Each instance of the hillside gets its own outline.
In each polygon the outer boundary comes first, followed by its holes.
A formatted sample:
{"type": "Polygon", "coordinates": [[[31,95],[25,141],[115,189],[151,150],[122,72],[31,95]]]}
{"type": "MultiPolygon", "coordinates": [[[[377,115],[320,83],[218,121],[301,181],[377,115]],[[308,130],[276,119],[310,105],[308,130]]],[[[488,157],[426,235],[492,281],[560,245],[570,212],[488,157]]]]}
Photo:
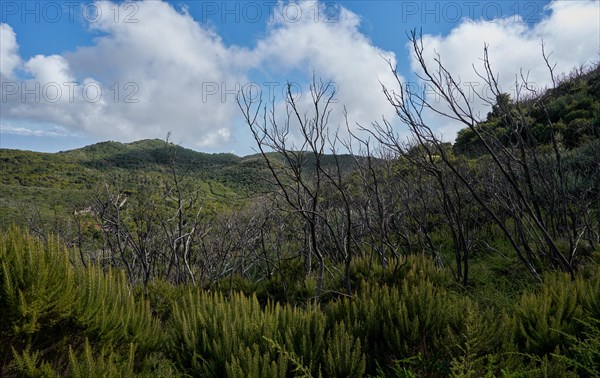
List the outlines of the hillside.
{"type": "MultiPolygon", "coordinates": [[[[172,175],[170,167],[176,167],[176,173],[191,180],[208,203],[218,203],[228,206],[264,190],[270,176],[262,157],[258,154],[241,157],[229,153],[208,154],[177,146],[158,139],[124,143],[107,141],[77,149],[55,153],[44,153],[16,150],[0,149],[0,224],[4,229],[13,222],[24,224],[23,214],[38,214],[48,219],[57,215],[66,216],[76,209],[84,207],[90,196],[103,183],[119,181],[127,187],[122,190],[130,191],[141,182],[162,182],[172,175]]],[[[556,89],[544,91],[540,96],[517,102],[505,94],[478,127],[484,135],[506,145],[516,142],[515,125],[507,121],[506,111],[519,114],[527,126],[521,128],[519,137],[535,149],[550,151],[552,129],[559,147],[569,151],[577,150],[592,141],[600,138],[600,67],[596,66],[586,71],[578,71],[562,78],[556,89]]],[[[486,154],[484,147],[473,131],[467,128],[460,131],[452,148],[455,154],[475,158],[486,154]]],[[[340,154],[339,163],[346,173],[354,168],[354,157],[340,154]]],[[[336,163],[332,156],[324,156],[323,165],[330,166],[336,163]]],[[[307,174],[312,169],[312,156],[308,155],[307,174]]],[[[277,159],[277,154],[269,153],[269,157],[277,159]]]]}
{"type": "Polygon", "coordinates": [[[443,377],[502,376],[596,376],[600,364],[600,141],[597,137],[596,93],[590,90],[590,72],[536,98],[520,103],[502,95],[487,119],[472,129],[489,138],[491,147],[483,151],[480,137],[463,130],[454,146],[434,137],[389,152],[390,158],[324,155],[317,166],[314,155],[285,150],[289,161],[274,153],[266,154],[275,167],[281,163],[276,187],[262,155],[203,154],[158,140],[145,140],[127,144],[107,142],[53,154],[0,149],[0,293],[0,334],[1,376],[114,376],[128,376],[291,377],[300,372],[312,377],[409,376],[443,377]],[[568,139],[570,127],[589,125],[576,139],[568,139]],[[552,108],[550,122],[539,115],[552,108]],[[330,175],[332,167],[341,167],[342,175],[330,175]],[[581,87],[578,91],[562,90],[573,85],[581,87]],[[550,139],[541,138],[550,129],[550,139]],[[13,222],[25,227],[8,227],[13,222]]]}
{"type": "MultiPolygon", "coordinates": [[[[497,139],[504,145],[514,144],[516,139],[515,129],[519,130],[519,138],[523,138],[529,145],[538,148],[548,146],[552,143],[552,131],[554,131],[557,142],[561,148],[572,150],[600,137],[600,65],[597,65],[586,71],[582,69],[560,78],[556,88],[547,90],[539,95],[534,97],[516,101],[506,94],[497,99],[497,103],[479,125],[481,132],[491,138],[497,139]],[[507,110],[513,114],[515,119],[519,120],[518,125],[512,124],[507,119],[506,114],[507,110]]],[[[459,132],[453,150],[459,154],[464,154],[471,157],[479,156],[485,152],[483,145],[472,130],[465,128],[459,132]]]]}
{"type": "Polygon", "coordinates": [[[104,142],[73,150],[56,153],[41,153],[28,151],[0,149],[0,222],[5,229],[12,222],[23,223],[23,214],[41,212],[46,218],[57,213],[63,217],[79,208],[83,208],[90,195],[106,182],[121,181],[126,186],[134,186],[142,180],[163,181],[170,176],[172,163],[179,175],[185,175],[188,179],[196,181],[204,197],[212,201],[233,202],[261,190],[266,172],[257,159],[240,157],[230,154],[206,154],[156,140],[143,140],[127,144],[115,142],[104,142]]]}
{"type": "MultiPolygon", "coordinates": [[[[157,139],[124,143],[107,141],[72,150],[55,153],[44,153],[0,148],[0,225],[4,229],[14,222],[22,225],[25,221],[23,216],[38,213],[47,220],[55,216],[68,217],[74,210],[84,208],[91,195],[103,184],[117,181],[125,186],[124,191],[131,191],[143,181],[163,182],[172,176],[171,167],[175,167],[178,175],[184,176],[201,192],[204,199],[211,204],[217,203],[227,207],[265,190],[270,175],[260,155],[238,156],[226,153],[207,154],[182,147],[157,139]]],[[[350,170],[354,162],[350,155],[341,155],[340,162],[344,170],[350,170]]],[[[332,156],[325,156],[324,165],[335,164],[332,156]]],[[[270,152],[269,157],[276,158],[275,154],[270,152]]],[[[308,167],[312,163],[309,156],[308,167]]]]}

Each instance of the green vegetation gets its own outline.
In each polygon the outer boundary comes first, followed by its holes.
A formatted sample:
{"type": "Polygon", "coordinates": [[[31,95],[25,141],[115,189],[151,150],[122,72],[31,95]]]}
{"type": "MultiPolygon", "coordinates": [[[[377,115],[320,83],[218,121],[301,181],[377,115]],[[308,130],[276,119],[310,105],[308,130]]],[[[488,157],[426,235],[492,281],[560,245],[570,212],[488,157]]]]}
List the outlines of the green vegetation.
{"type": "Polygon", "coordinates": [[[128,189],[142,182],[152,182],[158,186],[170,176],[168,169],[172,161],[176,161],[177,167],[202,187],[202,196],[211,202],[230,204],[263,189],[265,175],[260,162],[253,158],[242,158],[229,154],[205,154],[182,148],[160,140],[145,140],[128,144],[105,142],[70,151],[51,154],[14,150],[0,149],[0,221],[4,230],[12,223],[28,225],[23,213],[40,215],[45,224],[58,220],[69,220],[73,212],[87,207],[90,197],[100,189],[104,183],[117,181],[128,189]]]}
{"type": "MultiPolygon", "coordinates": [[[[485,121],[476,121],[474,114],[458,114],[469,121],[454,145],[441,141],[421,120],[422,98],[389,97],[416,142],[408,145],[397,138],[390,124],[374,125],[371,134],[378,144],[354,137],[362,155],[326,154],[336,150],[323,111],[333,97],[331,84],[315,81],[312,86],[315,114],[298,109],[293,97],[287,98],[293,114],[305,114],[299,125],[306,141],[301,152],[286,149],[287,130],[267,121],[249,123],[261,154],[242,158],[229,154],[201,154],[157,139],[126,144],[107,142],[53,155],[0,149],[0,376],[14,377],[177,376],[238,377],[570,377],[597,377],[600,370],[600,137],[598,130],[598,66],[565,79],[557,87],[524,99],[511,99],[493,86],[492,110],[485,121]]],[[[452,92],[457,83],[446,73],[423,78],[439,90],[452,92]]],[[[255,104],[240,103],[250,115],[255,104]]]]}
{"type": "MultiPolygon", "coordinates": [[[[511,299],[516,293],[508,291],[503,294],[512,304],[501,309],[491,309],[467,292],[455,286],[447,269],[439,270],[427,257],[410,257],[393,278],[394,284],[356,282],[357,292],[354,298],[337,300],[321,307],[311,305],[297,306],[269,301],[263,303],[256,297],[265,291],[257,284],[254,295],[210,293],[191,286],[173,286],[159,280],[149,285],[146,294],[132,287],[122,273],[77,263],[77,252],[63,247],[59,241],[53,239],[44,244],[16,227],[1,235],[0,247],[1,272],[0,354],[4,362],[0,372],[5,376],[225,376],[233,377],[312,376],[350,377],[363,375],[418,376],[597,376],[600,361],[598,312],[600,308],[600,270],[594,268],[573,281],[565,274],[551,274],[541,286],[524,291],[519,299],[511,299]]],[[[352,267],[356,271],[367,262],[358,260],[352,267]]]]}
{"type": "MultiPolygon", "coordinates": [[[[541,148],[550,146],[553,141],[553,132],[561,148],[572,149],[579,147],[591,140],[600,138],[600,68],[596,68],[588,71],[581,69],[561,78],[556,88],[548,90],[541,96],[535,96],[530,99],[521,99],[519,112],[527,117],[531,127],[523,128],[519,131],[528,144],[541,148]]],[[[479,125],[482,132],[496,138],[506,145],[515,143],[515,137],[505,115],[508,108],[516,109],[516,105],[509,95],[503,94],[496,99],[496,103],[484,122],[479,125]]],[[[486,152],[482,143],[471,129],[466,128],[460,131],[453,147],[455,152],[472,156],[480,156],[486,152]]]]}
{"type": "MultiPolygon", "coordinates": [[[[90,199],[107,183],[117,183],[129,194],[141,185],[158,187],[171,178],[170,166],[175,164],[178,172],[194,183],[195,189],[201,191],[201,196],[205,201],[205,205],[230,208],[269,188],[266,167],[260,156],[253,155],[242,158],[227,153],[209,154],[198,152],[155,139],[124,144],[116,142],[104,142],[79,149],[51,154],[28,151],[0,149],[0,225],[4,230],[13,223],[26,226],[34,220],[47,224],[71,221],[73,212],[82,210],[89,206],[90,199]]],[[[348,171],[353,166],[353,158],[345,155],[342,159],[348,171]]]]}

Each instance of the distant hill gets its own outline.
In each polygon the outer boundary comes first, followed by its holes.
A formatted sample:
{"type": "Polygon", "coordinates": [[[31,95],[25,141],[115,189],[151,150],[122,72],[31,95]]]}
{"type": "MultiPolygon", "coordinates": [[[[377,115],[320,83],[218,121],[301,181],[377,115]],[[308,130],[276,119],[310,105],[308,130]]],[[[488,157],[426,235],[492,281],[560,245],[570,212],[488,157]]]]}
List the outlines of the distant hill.
{"type": "Polygon", "coordinates": [[[180,170],[187,170],[190,176],[203,180],[212,180],[239,190],[256,190],[257,168],[251,158],[248,165],[244,159],[231,154],[209,154],[198,152],[156,139],[138,141],[133,143],[103,142],[78,149],[51,154],[17,150],[0,149],[0,183],[4,185],[14,185],[24,187],[32,187],[76,189],[91,189],[104,174],[135,173],[166,173],[171,162],[180,170]]]}
{"type": "Polygon", "coordinates": [[[142,168],[149,168],[169,164],[170,160],[175,157],[178,165],[196,167],[235,164],[243,159],[233,154],[209,154],[198,152],[175,145],[169,144],[162,140],[155,139],[151,140],[142,140],[127,144],[116,142],[103,142],[58,154],[78,161],[88,166],[100,169],[115,168],[135,169],[142,168]]]}
{"type": "Polygon", "coordinates": [[[56,215],[65,218],[76,209],[84,207],[91,196],[104,182],[121,181],[128,191],[127,186],[134,187],[142,180],[157,182],[168,179],[172,161],[179,175],[185,174],[192,182],[196,182],[205,199],[211,203],[217,201],[225,202],[239,200],[261,190],[267,173],[261,165],[251,159],[247,163],[243,158],[230,154],[208,154],[198,152],[155,139],[138,141],[133,143],[103,142],[73,150],[56,153],[43,153],[28,151],[0,149],[0,224],[4,229],[13,222],[21,224],[25,222],[24,215],[37,213],[47,219],[56,215]]]}
{"type": "MultiPolygon", "coordinates": [[[[0,149],[0,227],[5,228],[13,222],[24,223],[23,215],[38,211],[47,219],[57,214],[66,216],[78,208],[82,208],[95,190],[102,184],[116,178],[131,190],[138,182],[151,180],[158,181],[169,179],[171,165],[175,166],[179,175],[185,174],[191,184],[197,186],[208,204],[218,202],[226,206],[247,199],[266,189],[270,175],[261,155],[242,157],[226,153],[209,154],[195,151],[157,139],[125,143],[107,141],[72,150],[55,153],[42,153],[22,150],[0,149]]],[[[355,162],[351,156],[346,155],[338,157],[343,170],[349,170],[355,162]]],[[[328,156],[323,160],[326,165],[334,164],[333,156],[328,156]]]]}

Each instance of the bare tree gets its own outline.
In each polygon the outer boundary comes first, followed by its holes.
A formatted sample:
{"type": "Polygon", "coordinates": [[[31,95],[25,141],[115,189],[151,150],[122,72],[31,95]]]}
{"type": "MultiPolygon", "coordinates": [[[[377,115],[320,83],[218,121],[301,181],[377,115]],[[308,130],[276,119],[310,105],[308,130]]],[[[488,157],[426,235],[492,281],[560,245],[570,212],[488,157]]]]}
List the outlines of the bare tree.
{"type": "MultiPolygon", "coordinates": [[[[581,237],[590,226],[581,221],[586,204],[569,199],[561,152],[553,125],[548,117],[546,126],[552,134],[553,155],[540,153],[533,138],[530,110],[534,107],[545,109],[545,95],[535,92],[523,71],[517,78],[517,97],[513,102],[502,92],[496,75],[492,70],[486,45],[484,49],[483,72],[475,71],[491,91],[490,97],[478,95],[481,100],[492,106],[495,114],[510,132],[506,141],[488,131],[474,110],[462,84],[445,67],[440,56],[436,55],[431,63],[425,59],[422,39],[413,31],[411,41],[415,57],[421,68],[420,78],[428,90],[434,90],[442,104],[437,104],[422,92],[415,91],[401,82],[395,68],[391,67],[397,79],[399,91],[384,86],[384,92],[403,124],[407,125],[415,142],[424,152],[425,160],[419,164],[435,177],[442,190],[447,218],[454,219],[451,228],[456,235],[453,239],[460,244],[466,261],[469,249],[466,224],[459,216],[466,212],[459,207],[465,194],[500,228],[519,258],[534,276],[540,280],[539,271],[544,264],[549,263],[573,275],[576,265],[575,253],[581,237]],[[481,144],[488,159],[482,159],[479,168],[461,165],[422,117],[428,111],[460,123],[471,132],[481,144]],[[556,245],[556,236],[568,238],[569,247],[567,254],[556,245]],[[457,178],[450,188],[444,186],[451,177],[457,178]],[[543,201],[548,198],[554,199],[554,208],[543,201]],[[549,225],[548,218],[554,226],[554,233],[549,225]],[[512,219],[512,226],[505,220],[512,219]]],[[[384,120],[382,124],[377,124],[373,133],[379,141],[401,153],[406,151],[390,123],[384,120]]],[[[550,76],[555,84],[553,68],[548,64],[550,76]]],[[[542,51],[547,63],[547,55],[542,51]]]]}
{"type": "Polygon", "coordinates": [[[307,237],[304,257],[306,274],[310,276],[312,269],[312,256],[318,261],[316,301],[320,300],[323,289],[323,280],[326,267],[326,252],[323,247],[326,240],[330,241],[337,254],[342,257],[345,263],[347,294],[351,295],[349,272],[352,245],[351,234],[350,200],[345,190],[340,164],[337,159],[336,150],[337,133],[329,128],[329,118],[335,93],[335,89],[331,82],[323,82],[314,78],[310,87],[310,93],[312,102],[310,111],[302,111],[292,91],[292,86],[288,83],[285,104],[285,115],[281,121],[277,117],[275,100],[271,101],[269,109],[262,99],[254,100],[252,93],[239,92],[237,102],[257,144],[258,148],[270,171],[279,195],[283,198],[290,213],[297,214],[304,222],[307,237]],[[326,187],[334,189],[339,195],[344,209],[342,219],[327,218],[324,191],[326,187]],[[330,171],[324,167],[324,157],[328,152],[332,154],[334,161],[333,167],[330,171]],[[294,126],[300,134],[299,146],[292,142],[294,126]]]}
{"type": "Polygon", "coordinates": [[[163,200],[170,209],[171,213],[166,214],[160,221],[165,243],[170,246],[171,252],[165,275],[169,278],[174,270],[174,280],[178,283],[190,281],[192,285],[196,283],[195,276],[190,261],[194,246],[207,232],[206,227],[202,222],[201,215],[202,209],[199,196],[200,191],[194,187],[185,189],[184,185],[191,166],[179,167],[178,162],[177,149],[170,142],[170,132],[165,139],[165,150],[168,161],[168,171],[171,179],[165,182],[163,200]]]}
{"type": "Polygon", "coordinates": [[[206,233],[206,226],[202,218],[199,190],[193,186],[187,176],[190,167],[180,167],[176,154],[176,150],[166,137],[165,151],[169,176],[167,180],[140,179],[137,184],[130,179],[116,178],[111,183],[107,183],[93,195],[91,210],[101,227],[105,242],[105,250],[110,265],[124,267],[131,282],[141,280],[145,288],[156,277],[165,278],[175,283],[195,283],[195,274],[192,265],[193,256],[197,251],[197,243],[206,233]]]}

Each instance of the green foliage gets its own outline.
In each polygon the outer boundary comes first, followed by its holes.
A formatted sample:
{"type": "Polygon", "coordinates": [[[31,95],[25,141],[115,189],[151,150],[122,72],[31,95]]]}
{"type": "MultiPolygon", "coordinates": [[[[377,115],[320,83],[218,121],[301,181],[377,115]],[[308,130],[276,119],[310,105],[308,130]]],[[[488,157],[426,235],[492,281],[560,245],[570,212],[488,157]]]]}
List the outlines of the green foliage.
{"type": "MultiPolygon", "coordinates": [[[[255,156],[241,157],[225,153],[209,154],[198,152],[168,143],[163,140],[153,139],[126,144],[115,142],[103,142],[78,149],[51,154],[27,151],[0,149],[0,228],[7,229],[11,224],[26,225],[27,220],[23,216],[23,209],[32,214],[31,204],[37,204],[43,222],[47,224],[58,219],[64,222],[69,221],[75,209],[80,210],[86,208],[91,194],[104,183],[119,178],[123,185],[122,190],[129,193],[136,193],[139,183],[150,181],[155,188],[170,178],[169,165],[172,159],[176,160],[178,170],[187,174],[201,190],[206,210],[234,206],[248,196],[265,190],[268,176],[264,162],[255,156]]],[[[339,161],[347,168],[353,164],[353,157],[341,156],[339,161]]],[[[335,164],[330,156],[323,164],[335,164]]]]}
{"type": "MultiPolygon", "coordinates": [[[[484,134],[507,146],[523,140],[537,168],[526,196],[549,227],[547,237],[568,260],[572,275],[552,273],[555,264],[535,226],[515,235],[536,269],[548,270],[542,284],[528,274],[502,227],[517,231],[534,218],[495,203],[496,225],[483,210],[483,202],[497,198],[511,205],[515,199],[493,178],[499,176],[473,129],[461,130],[454,147],[442,143],[429,162],[425,157],[428,143],[411,147],[403,156],[368,160],[355,156],[324,156],[322,164],[330,168],[338,163],[344,195],[329,183],[320,189],[314,234],[310,234],[298,212],[285,213],[278,202],[260,201],[239,211],[240,206],[255,200],[248,196],[271,188],[265,179],[269,174],[261,157],[198,153],[154,139],[126,144],[108,142],[56,154],[0,150],[0,229],[7,230],[0,238],[0,376],[60,376],[357,377],[372,374],[401,377],[432,376],[478,377],[595,376],[600,368],[600,272],[594,259],[598,259],[598,168],[600,160],[600,75],[598,69],[563,80],[557,89],[544,94],[545,109],[535,100],[518,103],[501,94],[486,120],[477,126],[484,134]],[[470,192],[443,167],[443,153],[475,188],[470,192]],[[41,240],[8,225],[26,224],[41,236],[41,240]],[[344,196],[348,195],[348,223],[341,218],[344,196]],[[525,117],[512,119],[506,115],[520,107],[525,117]],[[318,304],[313,303],[318,283],[323,285],[318,304]],[[355,169],[365,163],[376,165],[373,171],[355,169]],[[65,247],[53,234],[80,250],[65,247]],[[94,208],[86,203],[95,189],[94,208]],[[186,198],[174,196],[174,185],[186,198]],[[559,181],[554,172],[561,166],[559,181]]],[[[308,162],[300,177],[315,175],[314,156],[298,153],[308,162]]]]}
{"type": "Polygon", "coordinates": [[[360,257],[353,259],[350,267],[353,284],[359,286],[368,281],[383,283],[390,285],[400,284],[406,282],[410,285],[415,285],[420,282],[425,281],[432,282],[435,286],[444,287],[453,284],[454,281],[451,272],[447,269],[441,269],[429,258],[423,254],[403,256],[396,259],[390,259],[387,269],[383,269],[380,264],[374,264],[371,258],[360,257]]]}
{"type": "Polygon", "coordinates": [[[273,340],[266,338],[264,338],[274,349],[281,353],[281,356],[284,356],[294,367],[293,372],[296,377],[309,378],[313,377],[311,371],[309,367],[305,366],[301,358],[296,355],[292,352],[288,351],[273,340]]]}
{"type": "Polygon", "coordinates": [[[444,371],[450,357],[450,335],[462,332],[462,323],[463,311],[469,299],[457,297],[443,289],[437,288],[429,282],[423,281],[415,285],[404,282],[401,287],[389,287],[366,284],[354,300],[343,300],[332,304],[328,310],[332,319],[345,322],[353,335],[364,340],[363,347],[369,358],[367,362],[368,369],[373,371],[376,365],[386,365],[390,361],[422,354],[429,365],[425,369],[440,370],[444,371]]]}
{"type": "Polygon", "coordinates": [[[576,278],[576,283],[577,295],[581,303],[586,316],[596,319],[600,319],[600,269],[596,264],[588,278],[582,274],[576,278]]]}
{"type": "MultiPolygon", "coordinates": [[[[571,149],[576,148],[589,141],[600,138],[600,125],[597,121],[600,104],[600,91],[597,90],[600,79],[600,67],[596,66],[587,72],[574,73],[569,77],[563,78],[556,89],[539,94],[536,99],[524,101],[520,104],[523,108],[520,113],[531,115],[528,119],[529,129],[534,138],[529,135],[523,135],[525,139],[539,147],[551,144],[551,138],[552,132],[556,132],[566,148],[571,149]],[[545,110],[538,103],[542,98],[545,104],[545,110]]],[[[515,105],[505,93],[488,115],[485,121],[478,126],[484,135],[493,135],[504,144],[508,144],[511,140],[511,127],[505,124],[501,109],[511,109],[515,105]]],[[[470,128],[459,131],[453,150],[457,153],[475,157],[486,153],[482,142],[470,128]]]]}
{"type": "Polygon", "coordinates": [[[1,315],[2,331],[3,335],[9,334],[24,338],[40,332],[43,328],[51,328],[68,317],[71,313],[77,295],[74,272],[71,268],[67,250],[55,240],[50,240],[45,247],[39,241],[27,236],[23,236],[17,229],[13,229],[1,236],[2,240],[0,247],[1,264],[0,281],[3,295],[0,304],[4,310],[1,315]]]}
{"type": "MultiPolygon", "coordinates": [[[[134,349],[143,355],[158,350],[163,340],[163,334],[158,322],[153,318],[148,303],[143,300],[136,300],[122,272],[105,272],[93,266],[86,268],[77,264],[74,252],[65,248],[55,239],[51,239],[45,244],[14,228],[0,235],[0,287],[2,294],[0,301],[3,310],[0,314],[0,354],[6,361],[13,359],[21,371],[49,371],[50,367],[60,373],[65,373],[68,363],[63,357],[70,353],[74,356],[88,344],[88,339],[99,347],[99,362],[106,356],[107,360],[113,360],[105,351],[118,355],[134,349]]],[[[84,354],[88,357],[92,354],[91,349],[84,354]]]]}
{"type": "Polygon", "coordinates": [[[316,374],[319,368],[316,363],[321,357],[325,347],[322,335],[325,333],[325,316],[315,309],[302,310],[298,308],[270,303],[263,309],[255,296],[247,297],[241,294],[235,294],[228,300],[221,294],[210,294],[190,288],[180,304],[174,303],[171,333],[171,348],[172,358],[184,369],[203,376],[217,376],[228,367],[234,371],[241,369],[249,374],[270,366],[271,361],[286,360],[285,355],[289,352],[301,359],[302,363],[313,364],[311,368],[316,374]],[[267,340],[277,343],[283,350],[273,350],[267,340]],[[236,361],[232,360],[232,356],[236,356],[236,361]]]}
{"type": "Polygon", "coordinates": [[[130,344],[129,351],[126,356],[126,361],[119,363],[120,356],[111,351],[103,351],[98,355],[95,356],[87,339],[82,352],[78,357],[71,347],[69,350],[69,359],[68,376],[76,378],[93,377],[130,377],[135,376],[134,371],[135,349],[134,345],[130,344]]]}
{"type": "Polygon", "coordinates": [[[284,354],[280,354],[278,360],[272,360],[270,353],[266,352],[261,354],[259,346],[254,343],[252,350],[248,347],[241,351],[239,355],[232,356],[231,362],[226,364],[226,377],[237,378],[250,377],[248,378],[270,377],[285,378],[287,375],[287,359],[284,354]]]}
{"type": "Polygon", "coordinates": [[[328,349],[324,360],[325,370],[328,377],[360,377],[365,373],[366,363],[365,355],[361,353],[361,345],[360,338],[356,338],[347,332],[344,322],[340,322],[335,325],[327,341],[328,349]]]}
{"type": "Polygon", "coordinates": [[[123,190],[129,193],[134,193],[140,182],[147,181],[161,182],[169,178],[168,165],[168,147],[175,151],[181,170],[189,170],[190,176],[204,184],[203,192],[205,196],[215,202],[233,202],[240,196],[260,188],[248,178],[256,178],[261,170],[243,168],[241,157],[225,154],[203,154],[171,145],[159,140],[153,140],[124,144],[113,142],[105,142],[75,150],[53,154],[0,149],[0,193],[4,194],[0,203],[0,227],[6,230],[13,222],[24,226],[28,220],[23,217],[23,208],[31,215],[37,210],[42,222],[48,224],[54,221],[68,222],[71,218],[74,210],[85,209],[92,194],[103,183],[117,177],[123,180],[123,190]],[[33,203],[38,209],[30,208],[33,203]]]}
{"type": "Polygon", "coordinates": [[[94,267],[90,267],[80,278],[85,284],[79,286],[78,301],[75,305],[75,316],[77,324],[85,329],[90,338],[104,343],[121,345],[131,342],[135,342],[138,350],[145,352],[157,350],[162,342],[162,332],[158,323],[152,316],[149,303],[143,300],[137,299],[132,295],[125,276],[122,272],[115,273],[109,272],[105,273],[94,267]]]}
{"type": "Polygon", "coordinates": [[[572,345],[570,356],[566,356],[558,354],[553,357],[565,360],[567,365],[574,367],[579,374],[591,377],[600,377],[600,319],[588,318],[589,320],[579,321],[584,328],[580,336],[565,334],[564,336],[570,340],[572,345]]]}
{"type": "Polygon", "coordinates": [[[103,377],[171,377],[176,376],[176,372],[167,364],[159,360],[154,362],[152,367],[140,372],[136,372],[135,362],[136,358],[135,344],[130,344],[128,352],[122,355],[104,347],[98,354],[93,352],[91,344],[86,338],[82,351],[78,352],[69,347],[68,354],[68,366],[64,372],[59,375],[48,362],[43,362],[40,351],[32,352],[29,347],[23,350],[20,354],[13,350],[13,360],[8,370],[9,375],[24,377],[70,377],[74,378],[103,377]]]}
{"type": "MultiPolygon", "coordinates": [[[[45,244],[14,227],[2,236],[0,243],[0,282],[2,290],[0,320],[0,351],[5,362],[0,371],[3,376],[57,377],[112,376],[168,377],[177,375],[219,377],[360,377],[366,374],[399,377],[434,376],[479,377],[596,376],[600,363],[600,324],[597,317],[600,288],[600,269],[591,269],[573,279],[563,274],[549,274],[535,291],[527,290],[513,306],[492,307],[471,292],[456,287],[451,277],[423,256],[412,256],[396,269],[372,269],[369,281],[356,285],[355,297],[331,300],[323,306],[282,304],[233,291],[231,296],[190,286],[174,286],[163,281],[156,281],[143,290],[132,287],[122,272],[82,266],[74,253],[52,238],[45,244]]],[[[360,278],[366,268],[364,261],[357,259],[352,271],[360,278]]],[[[507,293],[504,301],[510,302],[513,294],[507,293]]]]}
{"type": "Polygon", "coordinates": [[[543,355],[553,352],[559,346],[564,347],[565,340],[561,333],[573,334],[575,330],[572,319],[582,316],[582,310],[577,299],[577,293],[568,275],[564,274],[556,274],[546,278],[546,282],[541,288],[540,293],[530,293],[524,294],[515,311],[517,340],[523,351],[536,354],[543,355]]]}
{"type": "Polygon", "coordinates": [[[452,376],[465,378],[482,376],[493,377],[496,369],[496,357],[499,353],[510,349],[510,338],[511,322],[505,314],[498,315],[490,311],[482,311],[475,304],[470,304],[465,308],[464,327],[463,331],[455,336],[455,348],[457,352],[450,363],[452,376]]]}
{"type": "Polygon", "coordinates": [[[31,352],[29,345],[26,349],[19,353],[13,348],[13,361],[7,370],[12,374],[23,377],[45,377],[50,378],[59,377],[60,375],[56,373],[52,367],[48,362],[41,361],[40,352],[31,352]]]}

